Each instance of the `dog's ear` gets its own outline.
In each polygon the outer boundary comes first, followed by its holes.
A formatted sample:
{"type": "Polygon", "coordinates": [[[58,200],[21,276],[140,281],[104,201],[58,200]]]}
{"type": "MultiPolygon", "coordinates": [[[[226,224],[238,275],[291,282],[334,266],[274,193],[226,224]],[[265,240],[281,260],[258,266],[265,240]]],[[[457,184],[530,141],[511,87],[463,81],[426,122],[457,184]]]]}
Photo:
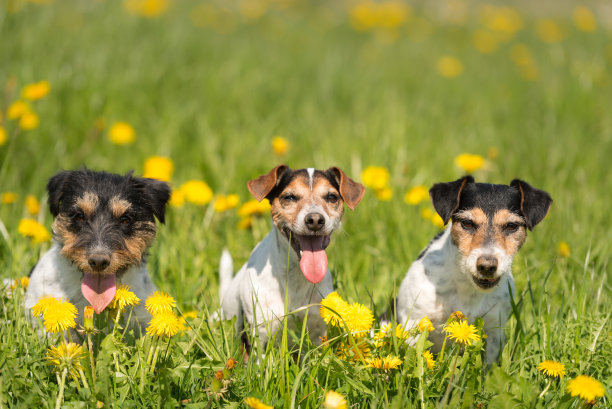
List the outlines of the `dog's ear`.
{"type": "Polygon", "coordinates": [[[343,200],[352,211],[361,201],[365,193],[365,187],[361,184],[351,179],[338,167],[330,167],[327,171],[337,182],[339,186],[339,192],[343,200]]]}
{"type": "Polygon", "coordinates": [[[524,181],[517,179],[511,181],[510,186],[517,188],[520,194],[520,210],[526,221],[527,226],[530,230],[541,221],[542,221],[547,214],[551,206],[553,201],[550,195],[545,191],[534,188],[524,181]]]}
{"type": "Polygon", "coordinates": [[[269,193],[273,190],[279,180],[280,180],[281,175],[286,171],[291,169],[285,165],[279,165],[271,170],[270,172],[257,178],[257,179],[250,180],[247,184],[248,189],[255,199],[260,202],[267,197],[269,193]]]}
{"type": "Polygon", "coordinates": [[[165,216],[166,206],[170,198],[171,190],[169,184],[163,181],[149,178],[134,178],[142,187],[155,216],[161,224],[165,223],[165,216]]]}
{"type": "Polygon", "coordinates": [[[48,202],[51,214],[55,217],[59,214],[62,199],[64,195],[67,186],[67,182],[70,178],[74,171],[63,171],[56,174],[49,179],[47,184],[48,198],[48,202]]]}
{"type": "Polygon", "coordinates": [[[444,224],[447,224],[453,213],[456,211],[460,204],[460,197],[463,190],[468,183],[474,183],[474,178],[469,175],[452,182],[440,183],[435,184],[429,191],[433,206],[444,222],[444,224]]]}

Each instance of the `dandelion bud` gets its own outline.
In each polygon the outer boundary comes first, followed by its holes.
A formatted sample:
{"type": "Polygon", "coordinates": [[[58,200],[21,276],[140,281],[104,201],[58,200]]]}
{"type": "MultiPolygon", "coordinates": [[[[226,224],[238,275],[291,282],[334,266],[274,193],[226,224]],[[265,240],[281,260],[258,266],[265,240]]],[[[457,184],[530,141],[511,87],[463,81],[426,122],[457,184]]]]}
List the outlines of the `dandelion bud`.
{"type": "Polygon", "coordinates": [[[222,370],[218,370],[220,371],[216,371],[214,376],[215,380],[223,380],[224,378],[224,374],[222,370]]]}
{"type": "Polygon", "coordinates": [[[90,306],[86,306],[84,309],[84,329],[87,331],[93,331],[94,327],[93,319],[94,313],[94,308],[90,306]]]}

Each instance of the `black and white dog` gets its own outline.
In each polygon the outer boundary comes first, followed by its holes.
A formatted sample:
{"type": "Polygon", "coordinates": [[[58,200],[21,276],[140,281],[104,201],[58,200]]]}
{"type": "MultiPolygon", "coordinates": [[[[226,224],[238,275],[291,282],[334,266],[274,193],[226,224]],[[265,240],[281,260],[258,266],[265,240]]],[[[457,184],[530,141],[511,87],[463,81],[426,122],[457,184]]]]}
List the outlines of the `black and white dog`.
{"type": "Polygon", "coordinates": [[[79,321],[82,325],[84,307],[91,305],[97,313],[102,312],[114,298],[118,283],[125,284],[143,301],[134,309],[134,318],[141,327],[148,323],[150,316],[144,307],[144,301],[155,289],[146,267],[146,253],[156,234],[155,217],[163,224],[165,217],[165,208],[170,196],[170,188],[167,183],[152,179],[132,177],[131,172],[124,176],[88,170],[62,171],[50,178],[47,186],[49,207],[54,218],[53,227],[54,243],[48,252],[44,254],[31,272],[29,285],[26,295],[25,306],[29,311],[43,295],[67,298],[79,311],[79,321]]]}
{"type": "Polygon", "coordinates": [[[488,337],[486,344],[486,355],[488,363],[497,360],[500,350],[504,343],[504,328],[511,312],[510,287],[514,294],[514,282],[511,271],[513,258],[526,239],[527,233],[545,217],[553,201],[549,194],[517,179],[506,185],[475,183],[470,175],[453,182],[436,184],[429,190],[434,207],[445,223],[452,221],[445,231],[434,238],[411,266],[401,285],[397,301],[397,321],[409,328],[414,326],[426,315],[436,327],[430,338],[434,344],[433,351],[440,350],[444,336],[440,329],[454,311],[461,311],[471,322],[481,316],[484,321],[484,330],[488,337]]]}

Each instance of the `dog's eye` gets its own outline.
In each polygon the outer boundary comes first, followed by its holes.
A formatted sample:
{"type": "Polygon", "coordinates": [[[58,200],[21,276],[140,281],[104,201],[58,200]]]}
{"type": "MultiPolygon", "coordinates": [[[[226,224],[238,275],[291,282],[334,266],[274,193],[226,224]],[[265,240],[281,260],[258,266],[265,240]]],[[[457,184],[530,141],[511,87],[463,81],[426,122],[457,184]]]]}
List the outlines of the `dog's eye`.
{"type": "Polygon", "coordinates": [[[130,224],[131,220],[131,218],[129,216],[125,215],[123,215],[119,220],[122,225],[126,225],[130,224]]]}
{"type": "Polygon", "coordinates": [[[82,212],[78,212],[73,216],[73,220],[79,224],[84,222],[85,221],[85,217],[83,213],[82,212]]]}
{"type": "Polygon", "coordinates": [[[329,193],[325,198],[327,202],[332,203],[337,203],[339,199],[339,196],[333,193],[329,193]]]}
{"type": "Polygon", "coordinates": [[[477,226],[473,221],[469,220],[461,220],[461,225],[465,230],[472,231],[476,229],[477,227],[477,226]]]}
{"type": "Polygon", "coordinates": [[[281,198],[283,201],[296,202],[300,199],[295,195],[293,194],[286,194],[281,197],[281,198]]]}
{"type": "Polygon", "coordinates": [[[519,224],[515,223],[508,223],[504,225],[503,229],[508,232],[514,232],[518,230],[519,224]]]}

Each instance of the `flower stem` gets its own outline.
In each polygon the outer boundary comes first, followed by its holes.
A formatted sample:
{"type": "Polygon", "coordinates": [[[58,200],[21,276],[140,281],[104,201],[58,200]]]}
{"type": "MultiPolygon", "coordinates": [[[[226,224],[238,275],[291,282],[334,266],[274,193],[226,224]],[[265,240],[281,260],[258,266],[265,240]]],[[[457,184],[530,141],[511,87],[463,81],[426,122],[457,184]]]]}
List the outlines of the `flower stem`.
{"type": "Polygon", "coordinates": [[[443,398],[442,401],[442,406],[440,407],[445,407],[448,401],[449,395],[450,395],[451,387],[455,371],[458,358],[460,352],[458,349],[454,360],[452,367],[448,385],[443,398]]]}
{"type": "Polygon", "coordinates": [[[93,346],[91,338],[91,334],[87,333],[87,338],[88,342],[87,342],[90,360],[90,361],[92,380],[95,385],[96,382],[95,364],[94,360],[93,351],[93,346]]]}
{"type": "Polygon", "coordinates": [[[59,388],[58,397],[57,397],[55,409],[59,409],[63,400],[65,384],[66,376],[67,376],[68,368],[64,368],[62,372],[59,388]]]}

